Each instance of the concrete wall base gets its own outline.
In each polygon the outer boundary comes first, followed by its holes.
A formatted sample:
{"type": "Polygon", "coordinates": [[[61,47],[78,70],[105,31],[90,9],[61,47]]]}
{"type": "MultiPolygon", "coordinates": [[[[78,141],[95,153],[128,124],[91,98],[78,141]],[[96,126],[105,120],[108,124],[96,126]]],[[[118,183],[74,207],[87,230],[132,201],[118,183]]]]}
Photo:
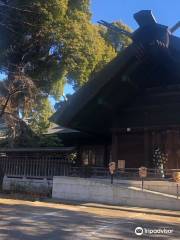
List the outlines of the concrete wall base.
{"type": "Polygon", "coordinates": [[[51,192],[52,186],[52,180],[48,180],[47,178],[36,178],[18,177],[6,176],[5,174],[3,181],[3,185],[2,187],[3,191],[23,192],[28,192],[40,194],[46,194],[50,192],[51,192]]]}
{"type": "Polygon", "coordinates": [[[92,202],[96,202],[109,204],[122,205],[142,207],[163,209],[174,210],[180,210],[180,199],[177,199],[176,196],[158,192],[147,190],[142,191],[141,188],[136,187],[116,184],[104,183],[100,181],[92,179],[87,179],[72,177],[53,177],[53,186],[52,197],[66,200],[70,200],[92,202]]]}

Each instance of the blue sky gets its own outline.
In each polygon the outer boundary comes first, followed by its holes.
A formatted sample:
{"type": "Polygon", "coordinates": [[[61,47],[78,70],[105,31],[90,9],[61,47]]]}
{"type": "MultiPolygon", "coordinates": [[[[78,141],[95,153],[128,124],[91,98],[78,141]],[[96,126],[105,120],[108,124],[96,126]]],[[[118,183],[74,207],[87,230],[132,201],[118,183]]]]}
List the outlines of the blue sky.
{"type": "MultiPolygon", "coordinates": [[[[121,20],[135,30],[137,27],[137,25],[133,17],[133,14],[141,10],[152,10],[155,17],[158,22],[165,25],[170,26],[174,25],[177,21],[180,21],[180,0],[125,0],[91,0],[91,4],[92,20],[95,24],[98,20],[105,20],[111,22],[115,20],[121,20]]],[[[180,30],[176,31],[176,35],[180,36],[180,30]]]]}

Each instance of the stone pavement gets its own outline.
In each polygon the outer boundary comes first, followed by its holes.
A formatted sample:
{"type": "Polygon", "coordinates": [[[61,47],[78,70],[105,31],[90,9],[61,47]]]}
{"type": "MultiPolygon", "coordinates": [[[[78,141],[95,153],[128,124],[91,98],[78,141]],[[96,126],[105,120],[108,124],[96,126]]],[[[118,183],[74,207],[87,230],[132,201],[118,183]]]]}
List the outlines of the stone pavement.
{"type": "Polygon", "coordinates": [[[16,200],[2,198],[0,201],[0,240],[52,240],[96,240],[131,239],[180,239],[180,212],[157,210],[133,208],[122,206],[113,206],[88,203],[83,203],[79,204],[69,203],[31,202],[30,201],[16,200]],[[144,233],[140,236],[135,234],[135,230],[137,227],[141,227],[144,233]],[[157,232],[159,229],[160,233],[157,232]]]}

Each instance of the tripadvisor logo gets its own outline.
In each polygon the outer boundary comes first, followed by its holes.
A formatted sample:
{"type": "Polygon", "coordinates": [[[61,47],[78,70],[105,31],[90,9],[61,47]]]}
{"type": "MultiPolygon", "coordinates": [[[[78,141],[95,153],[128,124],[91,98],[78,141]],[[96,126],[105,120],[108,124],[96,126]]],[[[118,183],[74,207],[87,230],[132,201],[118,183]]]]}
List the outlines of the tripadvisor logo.
{"type": "Polygon", "coordinates": [[[174,232],[172,231],[174,230],[165,228],[153,229],[138,227],[136,227],[135,230],[135,234],[139,236],[143,235],[144,234],[170,234],[174,232]]]}
{"type": "Polygon", "coordinates": [[[139,236],[143,234],[143,228],[141,227],[136,227],[135,232],[135,234],[139,236]]]}

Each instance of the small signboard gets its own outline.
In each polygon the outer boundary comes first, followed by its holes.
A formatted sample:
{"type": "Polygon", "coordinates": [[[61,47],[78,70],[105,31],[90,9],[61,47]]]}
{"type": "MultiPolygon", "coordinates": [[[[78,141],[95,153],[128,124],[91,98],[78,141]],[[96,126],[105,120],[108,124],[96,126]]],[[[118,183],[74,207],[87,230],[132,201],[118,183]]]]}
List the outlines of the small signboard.
{"type": "Polygon", "coordinates": [[[180,183],[180,172],[173,172],[172,177],[173,175],[173,180],[178,183],[180,183]]]}
{"type": "Polygon", "coordinates": [[[125,170],[125,160],[118,160],[118,169],[123,170],[125,170]]]}
{"type": "Polygon", "coordinates": [[[139,168],[139,175],[142,179],[143,178],[147,177],[147,168],[143,166],[139,168]]]}
{"type": "Polygon", "coordinates": [[[173,179],[176,183],[176,189],[177,199],[179,199],[179,190],[180,176],[180,172],[173,172],[172,175],[173,179]]]}
{"type": "Polygon", "coordinates": [[[116,163],[114,162],[110,162],[109,164],[109,168],[110,174],[114,174],[114,172],[116,168],[116,163]]]}

